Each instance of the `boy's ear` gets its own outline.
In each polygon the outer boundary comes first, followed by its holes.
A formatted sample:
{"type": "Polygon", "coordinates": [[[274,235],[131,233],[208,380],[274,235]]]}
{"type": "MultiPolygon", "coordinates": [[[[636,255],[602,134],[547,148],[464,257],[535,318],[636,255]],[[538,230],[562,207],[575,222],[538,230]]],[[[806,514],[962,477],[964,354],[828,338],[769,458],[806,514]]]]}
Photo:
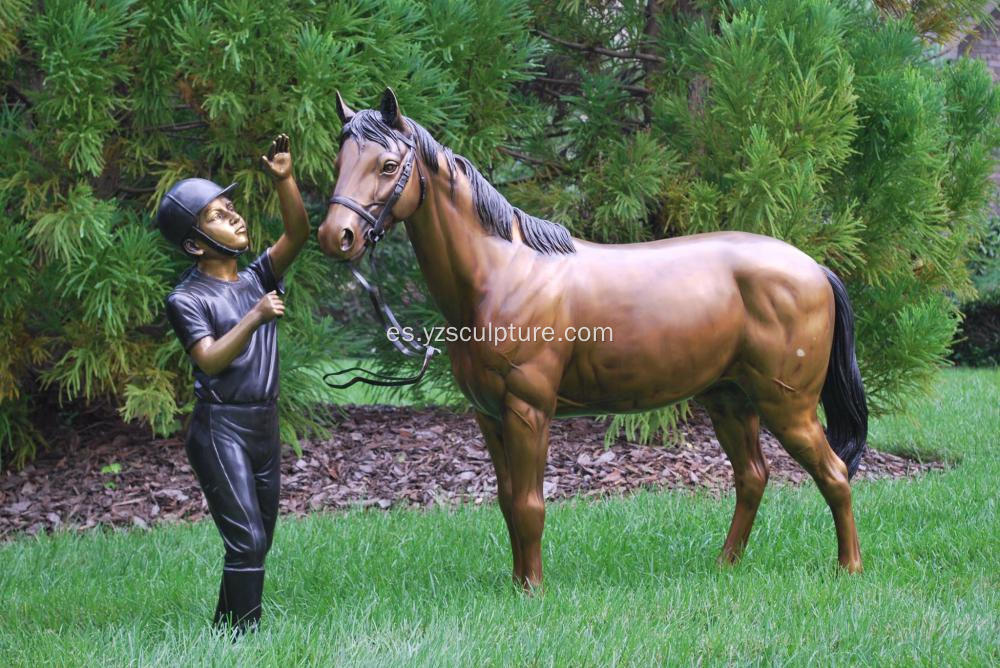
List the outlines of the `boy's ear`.
{"type": "Polygon", "coordinates": [[[189,256],[199,257],[204,254],[204,250],[200,248],[194,240],[189,238],[184,240],[182,244],[183,249],[189,256]]]}

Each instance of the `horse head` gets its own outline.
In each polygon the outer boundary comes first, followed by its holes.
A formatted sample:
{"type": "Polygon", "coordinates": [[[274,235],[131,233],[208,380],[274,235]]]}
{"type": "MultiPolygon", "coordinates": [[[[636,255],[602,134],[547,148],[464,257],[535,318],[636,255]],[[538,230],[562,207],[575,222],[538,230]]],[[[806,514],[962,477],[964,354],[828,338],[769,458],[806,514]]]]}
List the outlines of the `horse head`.
{"type": "Polygon", "coordinates": [[[326,217],[318,229],[318,241],[323,252],[330,257],[352,262],[362,255],[367,247],[375,244],[397,221],[405,219],[416,211],[423,199],[422,178],[410,179],[412,172],[418,172],[415,136],[399,109],[395,93],[387,87],[378,110],[351,111],[337,92],[337,112],[343,124],[340,149],[336,160],[337,178],[326,217]]]}

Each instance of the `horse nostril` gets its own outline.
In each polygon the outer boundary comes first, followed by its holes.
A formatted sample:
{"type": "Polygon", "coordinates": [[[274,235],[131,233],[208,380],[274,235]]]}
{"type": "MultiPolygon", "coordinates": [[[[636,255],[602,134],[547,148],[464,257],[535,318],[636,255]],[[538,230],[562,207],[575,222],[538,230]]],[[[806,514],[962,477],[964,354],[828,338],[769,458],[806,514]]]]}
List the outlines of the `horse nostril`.
{"type": "Polygon", "coordinates": [[[349,229],[345,228],[342,233],[341,243],[340,247],[342,251],[347,251],[353,246],[354,240],[354,236],[353,232],[349,229]]]}

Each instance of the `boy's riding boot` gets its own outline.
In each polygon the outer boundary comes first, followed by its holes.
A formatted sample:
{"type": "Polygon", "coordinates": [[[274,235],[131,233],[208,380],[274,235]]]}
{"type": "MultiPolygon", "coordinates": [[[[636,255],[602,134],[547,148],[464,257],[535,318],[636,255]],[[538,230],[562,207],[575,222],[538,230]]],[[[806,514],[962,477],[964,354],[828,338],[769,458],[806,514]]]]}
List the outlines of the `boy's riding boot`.
{"type": "Polygon", "coordinates": [[[261,602],[263,589],[264,571],[244,571],[224,570],[220,589],[219,600],[213,622],[217,627],[232,628],[238,636],[247,631],[256,630],[261,616],[261,602]]]}

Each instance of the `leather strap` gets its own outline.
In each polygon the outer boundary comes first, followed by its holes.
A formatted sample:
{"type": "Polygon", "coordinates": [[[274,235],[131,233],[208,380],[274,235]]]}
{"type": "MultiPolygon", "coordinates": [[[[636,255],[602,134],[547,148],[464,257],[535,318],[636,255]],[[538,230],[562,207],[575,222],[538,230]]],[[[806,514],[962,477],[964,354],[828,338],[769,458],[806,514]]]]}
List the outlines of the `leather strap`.
{"type": "MultiPolygon", "coordinates": [[[[405,137],[401,140],[409,146],[409,151],[400,176],[396,183],[390,196],[376,218],[362,205],[350,197],[333,195],[328,203],[342,205],[358,214],[367,224],[365,235],[365,244],[368,251],[373,281],[367,280],[354,264],[349,267],[355,279],[368,294],[376,314],[388,339],[399,352],[407,356],[423,356],[421,368],[417,374],[407,377],[396,377],[372,371],[359,366],[329,372],[323,376],[324,382],[333,389],[342,389],[359,382],[380,387],[393,387],[414,384],[422,379],[434,354],[439,353],[438,349],[430,345],[388,336],[389,330],[394,328],[398,334],[404,329],[399,323],[391,309],[385,301],[376,280],[378,274],[375,251],[377,244],[385,235],[385,222],[409,181],[415,161],[416,146],[411,139],[405,137]],[[370,377],[356,376],[343,383],[331,383],[327,378],[358,370],[370,377]]],[[[425,197],[425,182],[417,167],[420,180],[420,207],[425,197]]]]}
{"type": "Polygon", "coordinates": [[[190,235],[196,236],[208,245],[213,249],[220,253],[231,257],[235,257],[244,253],[248,249],[235,249],[224,245],[215,240],[196,226],[191,228],[190,235]]]}
{"type": "Polygon", "coordinates": [[[427,346],[419,373],[412,376],[406,377],[396,377],[379,373],[357,366],[331,372],[324,375],[323,380],[331,389],[344,389],[358,382],[364,383],[369,385],[385,387],[395,387],[416,384],[423,378],[429,365],[430,360],[437,351],[434,347],[427,346]],[[331,383],[326,379],[330,376],[340,375],[354,371],[359,371],[373,377],[356,376],[343,383],[331,383]]]}
{"type": "MultiPolygon", "coordinates": [[[[415,341],[411,342],[395,337],[388,337],[389,328],[395,328],[397,333],[403,330],[391,309],[386,303],[377,284],[366,280],[357,267],[352,266],[351,271],[357,281],[368,294],[376,313],[389,340],[398,351],[407,356],[423,356],[421,368],[417,374],[407,377],[396,377],[372,371],[359,366],[329,372],[323,376],[324,382],[333,389],[342,389],[359,382],[375,386],[392,387],[414,384],[420,381],[424,375],[434,354],[441,352],[437,348],[415,341]],[[343,383],[331,383],[327,377],[341,375],[353,371],[359,371],[372,377],[356,376],[343,383]]],[[[374,248],[371,248],[369,255],[373,276],[377,276],[377,268],[374,248]]]]}
{"type": "MultiPolygon", "coordinates": [[[[412,140],[407,137],[400,138],[409,148],[406,160],[400,175],[387,201],[383,205],[377,218],[370,213],[366,207],[350,197],[334,195],[329,199],[329,204],[338,204],[348,208],[363,218],[368,224],[365,234],[366,244],[374,245],[384,237],[386,220],[391,216],[391,211],[405,189],[411,176],[415,159],[416,147],[412,140]]],[[[418,207],[422,204],[425,196],[425,186],[423,176],[420,174],[420,200],[418,207]]],[[[369,207],[377,203],[371,203],[369,207]]]]}

